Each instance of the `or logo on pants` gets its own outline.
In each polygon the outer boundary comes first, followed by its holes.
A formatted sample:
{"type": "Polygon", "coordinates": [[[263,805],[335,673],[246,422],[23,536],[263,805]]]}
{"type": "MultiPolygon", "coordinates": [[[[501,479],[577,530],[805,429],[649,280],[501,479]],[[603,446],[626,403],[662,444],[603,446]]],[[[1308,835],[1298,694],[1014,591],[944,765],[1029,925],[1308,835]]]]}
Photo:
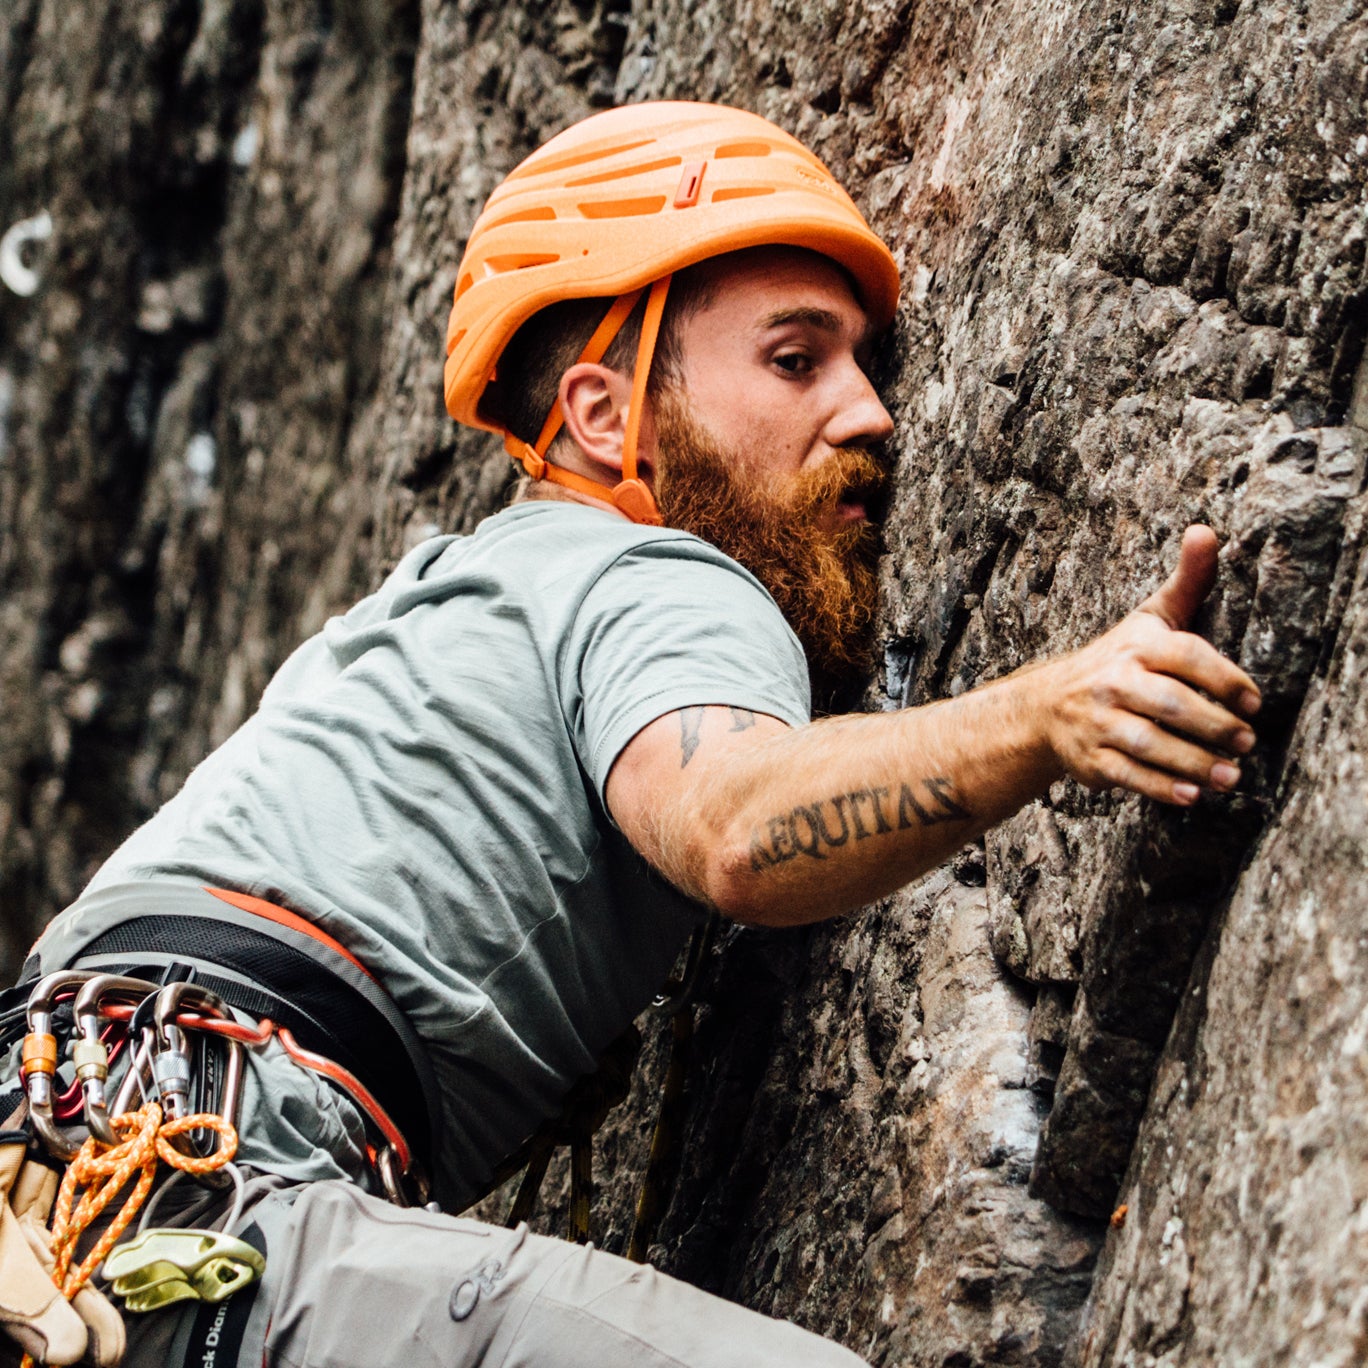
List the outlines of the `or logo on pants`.
{"type": "Polygon", "coordinates": [[[501,1260],[492,1258],[483,1262],[455,1286],[450,1299],[449,1308],[451,1319],[458,1322],[466,1319],[472,1314],[482,1293],[491,1294],[495,1291],[497,1282],[505,1276],[506,1271],[501,1260]]]}

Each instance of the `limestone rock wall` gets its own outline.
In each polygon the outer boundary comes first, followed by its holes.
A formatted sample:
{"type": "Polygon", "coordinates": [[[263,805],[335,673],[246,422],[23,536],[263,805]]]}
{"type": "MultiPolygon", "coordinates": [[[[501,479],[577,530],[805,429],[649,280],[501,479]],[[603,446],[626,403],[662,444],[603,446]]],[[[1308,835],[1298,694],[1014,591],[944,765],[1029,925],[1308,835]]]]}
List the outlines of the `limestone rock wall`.
{"type": "MultiPolygon", "coordinates": [[[[885,666],[864,701],[871,710],[920,703],[1082,642],[1135,604],[1165,573],[1187,521],[1209,520],[1226,539],[1221,582],[1199,626],[1264,684],[1261,745],[1241,793],[1180,816],[1063,784],[940,872],[855,920],[797,935],[728,934],[706,974],[681,1172],[652,1259],[696,1282],[820,1329],[883,1364],[1357,1364],[1367,1355],[1368,1164],[1363,1145],[1368,971],[1360,903],[1365,848],[1363,498],[1368,421],[1366,214],[1368,19],[1359,0],[945,0],[557,0],[14,0],[0,19],[0,229],[48,211],[53,236],[23,249],[40,282],[31,296],[0,287],[0,949],[14,965],[33,930],[242,718],[286,652],[431,531],[468,528],[499,502],[510,472],[495,444],[451,428],[440,403],[441,338],[462,241],[488,191],[536,143],[597,106],[656,96],[729,100],[776,119],[830,161],[905,266],[904,305],[878,365],[897,430],[897,494],[884,564],[885,666]]],[[[653,1039],[632,1100],[599,1141],[602,1240],[624,1241],[663,1061],[653,1039]]]]}

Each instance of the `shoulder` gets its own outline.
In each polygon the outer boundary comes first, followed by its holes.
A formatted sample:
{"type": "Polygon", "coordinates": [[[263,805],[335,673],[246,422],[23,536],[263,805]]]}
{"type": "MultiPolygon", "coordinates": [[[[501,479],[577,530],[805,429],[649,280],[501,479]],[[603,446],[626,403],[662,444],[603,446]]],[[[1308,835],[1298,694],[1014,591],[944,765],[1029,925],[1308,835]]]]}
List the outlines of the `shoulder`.
{"type": "MultiPolygon", "coordinates": [[[[554,582],[563,589],[573,582],[579,595],[645,592],[647,586],[668,596],[687,596],[705,583],[730,596],[772,604],[769,594],[752,574],[716,547],[690,533],[674,528],[639,526],[604,510],[563,501],[520,503],[484,521],[468,541],[471,556],[519,567],[532,581],[554,582]]],[[[466,553],[457,545],[445,558],[454,560],[466,553]]]]}

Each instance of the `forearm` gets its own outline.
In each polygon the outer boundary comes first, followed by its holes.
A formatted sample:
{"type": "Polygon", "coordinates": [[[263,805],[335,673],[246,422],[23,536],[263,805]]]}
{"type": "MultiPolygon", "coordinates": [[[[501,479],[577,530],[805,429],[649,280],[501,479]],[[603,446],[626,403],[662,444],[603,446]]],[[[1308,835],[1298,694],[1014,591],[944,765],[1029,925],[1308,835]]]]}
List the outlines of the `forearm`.
{"type": "Polygon", "coordinates": [[[963,845],[1043,791],[1062,772],[1044,739],[1029,690],[1016,675],[949,701],[897,713],[842,717],[771,736],[719,766],[705,789],[687,869],[666,870],[698,896],[740,920],[771,924],[799,924],[852,910],[890,892],[943,861],[963,845]]]}
{"type": "Polygon", "coordinates": [[[1240,781],[1239,761],[1257,742],[1249,721],[1260,708],[1259,692],[1247,674],[1200,638],[1183,630],[1215,580],[1217,543],[1209,529],[1194,526],[1185,534],[1177,569],[1159,590],[1108,632],[1077,650],[1027,668],[954,700],[899,713],[835,719],[796,729],[738,707],[688,707],[654,720],[625,747],[607,781],[608,807],[635,848],[682,890],[739,920],[796,925],[853,910],[905,884],[1067,775],[1090,789],[1121,787],[1167,804],[1190,808],[1204,791],[1227,792],[1240,781]]]}

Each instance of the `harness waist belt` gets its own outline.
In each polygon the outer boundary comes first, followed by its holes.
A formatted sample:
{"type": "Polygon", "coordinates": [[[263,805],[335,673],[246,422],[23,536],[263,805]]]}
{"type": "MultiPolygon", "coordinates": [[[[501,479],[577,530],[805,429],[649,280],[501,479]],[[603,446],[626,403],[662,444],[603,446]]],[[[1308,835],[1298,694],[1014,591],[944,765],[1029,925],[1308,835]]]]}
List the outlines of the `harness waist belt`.
{"type": "MultiPolygon", "coordinates": [[[[64,957],[72,968],[106,968],[155,981],[168,964],[192,964],[197,970],[195,982],[217,993],[229,1005],[255,1018],[267,1017],[292,1032],[302,1047],[332,1059],[358,1077],[394,1120],[424,1167],[431,1169],[438,1139],[428,1098],[436,1096],[432,1067],[422,1043],[390,996],[348,955],[324,941],[187,885],[147,885],[157,896],[128,898],[128,916],[106,925],[64,957]]],[[[53,967],[44,952],[44,973],[53,967]]]]}

